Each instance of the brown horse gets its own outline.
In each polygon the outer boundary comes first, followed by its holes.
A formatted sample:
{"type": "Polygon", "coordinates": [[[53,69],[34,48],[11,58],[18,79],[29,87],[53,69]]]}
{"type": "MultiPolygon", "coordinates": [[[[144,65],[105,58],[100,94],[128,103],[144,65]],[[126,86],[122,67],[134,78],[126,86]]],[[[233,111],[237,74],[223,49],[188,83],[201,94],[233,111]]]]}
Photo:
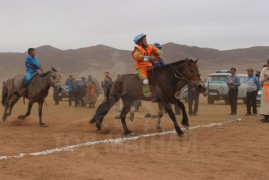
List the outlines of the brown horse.
{"type": "MultiPolygon", "coordinates": [[[[197,64],[198,60],[194,61],[190,59],[186,59],[160,67],[148,72],[150,84],[150,88],[154,96],[157,100],[157,102],[160,102],[165,109],[169,115],[174,125],[175,129],[179,136],[183,134],[183,133],[178,124],[175,115],[172,110],[171,105],[172,104],[179,106],[181,110],[183,115],[181,124],[188,129],[189,125],[188,119],[184,104],[174,97],[176,93],[180,89],[186,84],[190,84],[198,86],[202,93],[206,90],[204,83],[199,72],[197,64]]],[[[126,74],[117,79],[112,85],[109,92],[107,94],[107,101],[101,104],[96,111],[94,116],[89,123],[93,124],[96,123],[97,131],[101,131],[102,120],[103,122],[104,117],[117,101],[121,98],[123,102],[124,106],[121,113],[121,120],[125,136],[132,133],[128,128],[125,121],[127,113],[128,113],[133,102],[138,99],[142,100],[151,101],[153,98],[147,98],[144,96],[142,88],[143,84],[135,74],[126,74]]]]}
{"type": "MultiPolygon", "coordinates": [[[[59,73],[55,68],[51,67],[51,70],[45,73],[41,74],[37,74],[33,76],[31,80],[27,89],[27,91],[23,96],[25,98],[29,99],[28,108],[28,109],[25,115],[21,115],[17,118],[20,119],[24,119],[30,115],[33,104],[37,102],[39,105],[39,125],[42,126],[46,126],[42,121],[42,109],[45,99],[49,93],[49,89],[52,85],[53,86],[60,90],[62,89],[61,84],[61,77],[59,73]]],[[[7,84],[7,91],[6,91],[2,101],[5,108],[4,113],[2,120],[5,121],[7,117],[11,115],[12,110],[14,106],[22,96],[21,96],[20,91],[22,87],[22,83],[25,77],[24,75],[16,75],[15,77],[8,79],[7,84]]]]}

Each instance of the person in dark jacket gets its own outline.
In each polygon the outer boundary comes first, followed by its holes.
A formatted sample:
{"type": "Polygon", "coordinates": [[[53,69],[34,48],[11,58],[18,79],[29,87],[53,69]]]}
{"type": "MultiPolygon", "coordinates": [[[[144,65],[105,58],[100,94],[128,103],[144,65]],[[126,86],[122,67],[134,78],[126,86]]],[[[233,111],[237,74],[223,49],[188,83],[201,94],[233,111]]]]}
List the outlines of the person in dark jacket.
{"type": "Polygon", "coordinates": [[[59,105],[59,102],[61,98],[60,96],[60,92],[59,92],[58,88],[54,87],[53,90],[53,100],[55,101],[55,105],[59,105]]]}
{"type": "Polygon", "coordinates": [[[113,82],[111,76],[110,78],[109,72],[105,72],[105,76],[104,81],[101,82],[102,86],[103,90],[104,88],[104,92],[105,102],[106,100],[106,95],[109,89],[113,82]]]}
{"type": "Polygon", "coordinates": [[[229,89],[228,94],[228,98],[230,103],[231,109],[231,113],[228,115],[236,115],[237,113],[237,105],[238,93],[238,89],[241,84],[240,82],[240,78],[237,76],[236,72],[236,68],[232,67],[230,70],[231,76],[228,77],[227,81],[227,85],[229,89]]]}
{"type": "Polygon", "coordinates": [[[65,85],[67,86],[68,90],[68,94],[69,98],[68,96],[69,102],[69,106],[72,106],[72,102],[74,99],[74,90],[73,83],[74,79],[72,75],[69,75],[69,78],[66,80],[65,85]]]}
{"type": "Polygon", "coordinates": [[[194,86],[188,85],[188,98],[189,114],[191,116],[197,116],[198,110],[199,101],[199,97],[200,93],[196,86],[194,86]]]}

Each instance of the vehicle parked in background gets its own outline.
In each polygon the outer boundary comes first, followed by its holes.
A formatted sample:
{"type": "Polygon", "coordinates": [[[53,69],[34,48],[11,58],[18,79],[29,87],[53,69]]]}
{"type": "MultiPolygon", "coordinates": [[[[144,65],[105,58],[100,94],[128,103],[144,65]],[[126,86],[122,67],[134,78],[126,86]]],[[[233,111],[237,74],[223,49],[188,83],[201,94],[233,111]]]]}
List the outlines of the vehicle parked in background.
{"type": "MultiPolygon", "coordinates": [[[[229,71],[225,70],[220,70],[222,71],[216,71],[216,73],[209,74],[207,79],[206,82],[208,103],[210,104],[214,104],[215,101],[224,100],[227,105],[229,103],[228,96],[228,91],[227,80],[230,75],[229,71]]],[[[246,102],[247,84],[246,84],[248,76],[246,75],[248,74],[237,74],[240,79],[241,84],[238,90],[238,99],[240,99],[244,101],[244,103],[246,102]]]]}

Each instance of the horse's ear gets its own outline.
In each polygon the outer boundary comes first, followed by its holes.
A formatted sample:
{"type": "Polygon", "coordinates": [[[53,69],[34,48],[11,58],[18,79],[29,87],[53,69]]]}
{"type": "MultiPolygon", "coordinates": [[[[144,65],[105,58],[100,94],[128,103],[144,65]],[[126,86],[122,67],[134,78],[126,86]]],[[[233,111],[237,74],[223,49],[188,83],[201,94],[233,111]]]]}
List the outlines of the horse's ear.
{"type": "Polygon", "coordinates": [[[53,67],[51,65],[51,70],[55,72],[57,72],[57,70],[53,67]]]}
{"type": "Polygon", "coordinates": [[[195,63],[196,64],[197,64],[199,60],[199,58],[193,62],[195,63]]]}

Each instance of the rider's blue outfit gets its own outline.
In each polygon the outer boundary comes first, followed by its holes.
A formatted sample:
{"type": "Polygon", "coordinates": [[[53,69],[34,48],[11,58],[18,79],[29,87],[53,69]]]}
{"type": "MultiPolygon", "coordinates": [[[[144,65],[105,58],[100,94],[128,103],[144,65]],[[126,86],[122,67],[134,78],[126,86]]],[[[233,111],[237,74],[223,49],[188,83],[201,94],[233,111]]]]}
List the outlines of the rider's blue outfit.
{"type": "Polygon", "coordinates": [[[23,82],[23,86],[26,87],[28,86],[31,79],[33,75],[33,74],[38,73],[38,70],[40,67],[41,66],[37,58],[33,57],[29,55],[28,55],[25,61],[26,69],[26,76],[23,82]]]}

